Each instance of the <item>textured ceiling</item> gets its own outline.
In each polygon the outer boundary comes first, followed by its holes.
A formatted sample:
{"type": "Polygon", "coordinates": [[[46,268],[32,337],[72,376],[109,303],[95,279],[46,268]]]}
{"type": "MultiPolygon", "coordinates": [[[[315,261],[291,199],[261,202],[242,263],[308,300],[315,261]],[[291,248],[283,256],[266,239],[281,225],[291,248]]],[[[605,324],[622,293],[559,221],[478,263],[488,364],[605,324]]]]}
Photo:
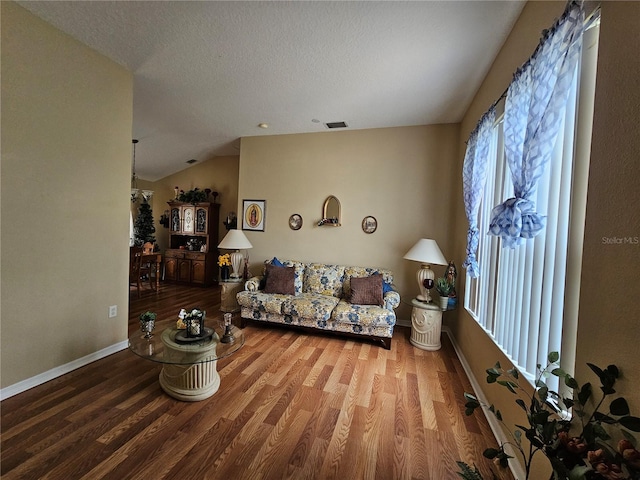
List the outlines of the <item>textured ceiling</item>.
{"type": "Polygon", "coordinates": [[[239,137],[247,136],[326,131],[325,122],[345,121],[353,129],[459,122],[524,5],[522,1],[477,1],[351,2],[307,2],[75,1],[17,2],[36,15],[134,72],[133,137],[140,140],[136,148],[137,175],[145,180],[156,180],[187,167],[186,161],[193,158],[202,161],[214,156],[239,154],[239,137]],[[268,123],[269,129],[258,128],[258,123],[268,123]]]}

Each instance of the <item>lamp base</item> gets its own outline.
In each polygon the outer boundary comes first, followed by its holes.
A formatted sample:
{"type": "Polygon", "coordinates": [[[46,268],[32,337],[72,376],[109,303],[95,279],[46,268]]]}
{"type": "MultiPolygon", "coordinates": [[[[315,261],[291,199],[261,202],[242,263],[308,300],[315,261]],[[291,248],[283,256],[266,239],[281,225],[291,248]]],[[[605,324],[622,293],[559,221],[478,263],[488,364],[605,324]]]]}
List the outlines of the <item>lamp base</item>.
{"type": "Polygon", "coordinates": [[[243,262],[244,258],[243,254],[238,250],[230,254],[230,259],[232,266],[233,272],[232,270],[231,278],[237,279],[242,277],[241,266],[243,262]]]}
{"type": "Polygon", "coordinates": [[[425,286],[429,284],[433,287],[433,282],[435,278],[435,274],[430,268],[428,264],[423,264],[421,269],[418,270],[416,276],[421,294],[416,297],[419,301],[426,303],[431,303],[432,301],[429,290],[431,290],[425,286]]]}

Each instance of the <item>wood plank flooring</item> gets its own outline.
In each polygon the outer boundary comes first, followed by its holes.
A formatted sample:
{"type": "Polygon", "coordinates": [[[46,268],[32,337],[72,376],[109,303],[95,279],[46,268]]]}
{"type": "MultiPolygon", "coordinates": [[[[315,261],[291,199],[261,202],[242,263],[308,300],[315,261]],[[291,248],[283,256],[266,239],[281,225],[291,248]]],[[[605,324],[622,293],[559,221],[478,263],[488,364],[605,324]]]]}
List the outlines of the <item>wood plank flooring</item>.
{"type": "MultiPolygon", "coordinates": [[[[496,445],[482,412],[465,417],[462,392],[472,390],[447,336],[443,335],[443,349],[428,353],[409,344],[410,329],[397,327],[390,351],[361,340],[250,324],[245,328],[246,342],[241,351],[217,363],[221,378],[221,389],[208,400],[190,403],[180,402],[164,394],[157,381],[161,366],[124,350],[1,402],[1,479],[155,479],[458,479],[456,459],[477,465],[488,479],[490,462],[482,457],[483,449],[496,445]]],[[[220,287],[201,289],[162,284],[159,292],[144,290],[141,300],[132,295],[129,324],[130,333],[138,329],[137,316],[147,309],[158,312],[160,319],[173,320],[181,307],[199,307],[207,310],[207,321],[219,321],[220,287]]],[[[498,472],[505,479],[513,478],[505,472],[498,472]]]]}

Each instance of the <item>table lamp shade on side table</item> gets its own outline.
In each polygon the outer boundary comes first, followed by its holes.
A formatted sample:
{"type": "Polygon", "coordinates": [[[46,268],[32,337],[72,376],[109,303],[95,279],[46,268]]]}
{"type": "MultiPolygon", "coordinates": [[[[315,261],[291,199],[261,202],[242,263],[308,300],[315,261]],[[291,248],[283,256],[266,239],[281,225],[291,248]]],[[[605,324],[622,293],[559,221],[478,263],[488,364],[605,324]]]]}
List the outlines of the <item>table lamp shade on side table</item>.
{"type": "Polygon", "coordinates": [[[230,254],[230,258],[233,271],[231,277],[236,279],[242,277],[242,268],[244,257],[240,250],[248,249],[252,248],[252,245],[241,230],[233,229],[229,231],[217,247],[221,249],[236,250],[230,254]]]}
{"type": "Polygon", "coordinates": [[[431,299],[429,289],[433,287],[435,276],[434,271],[430,269],[430,264],[447,265],[448,263],[437,244],[435,240],[429,239],[420,239],[405,255],[403,258],[408,260],[420,262],[422,265],[416,276],[421,294],[417,296],[417,300],[427,303],[431,303],[431,299]]]}

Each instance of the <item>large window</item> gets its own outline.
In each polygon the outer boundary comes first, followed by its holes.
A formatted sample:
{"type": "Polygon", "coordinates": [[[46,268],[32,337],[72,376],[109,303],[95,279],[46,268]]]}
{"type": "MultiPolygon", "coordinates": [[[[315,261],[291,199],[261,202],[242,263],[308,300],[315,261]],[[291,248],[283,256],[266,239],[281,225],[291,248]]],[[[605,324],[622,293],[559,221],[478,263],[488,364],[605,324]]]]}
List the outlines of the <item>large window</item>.
{"type": "Polygon", "coordinates": [[[595,85],[595,68],[597,56],[598,20],[592,18],[584,39],[582,57],[578,65],[561,130],[555,145],[553,155],[537,188],[536,210],[548,217],[544,232],[513,249],[502,248],[499,237],[486,235],[492,208],[513,195],[513,187],[504,154],[502,118],[498,117],[493,129],[485,187],[478,217],[480,238],[477,256],[480,272],[479,278],[466,277],[465,307],[530,381],[535,377],[537,364],[546,364],[547,353],[559,350],[564,369],[572,373],[574,369],[575,346],[586,193],[595,85]]]}

